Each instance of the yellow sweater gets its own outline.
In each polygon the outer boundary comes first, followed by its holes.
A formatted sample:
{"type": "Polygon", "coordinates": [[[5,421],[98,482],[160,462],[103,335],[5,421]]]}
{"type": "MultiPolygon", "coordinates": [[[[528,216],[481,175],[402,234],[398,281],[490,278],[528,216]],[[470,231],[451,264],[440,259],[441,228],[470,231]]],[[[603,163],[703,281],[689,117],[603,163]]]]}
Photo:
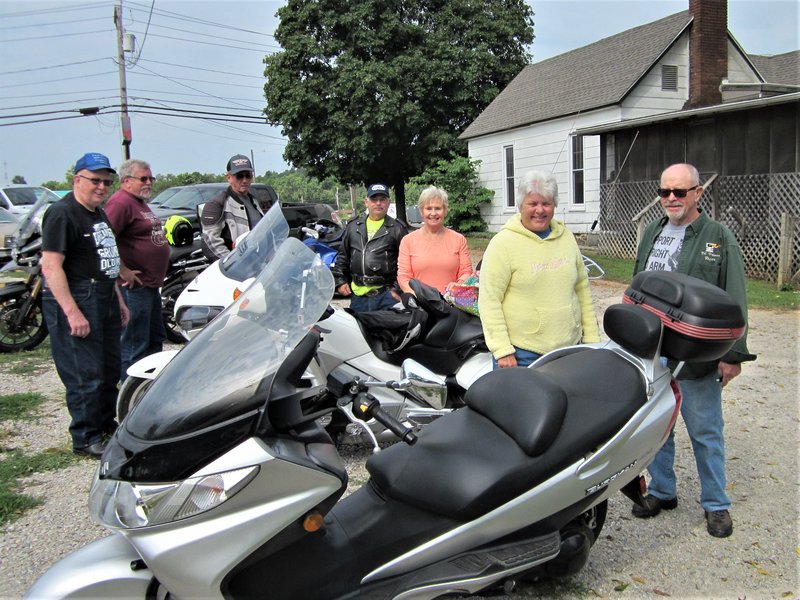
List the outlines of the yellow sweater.
{"type": "Polygon", "coordinates": [[[503,228],[489,243],[481,264],[478,305],[484,333],[488,347],[496,359],[512,354],[515,347],[541,354],[568,345],[599,341],[599,331],[589,288],[589,282],[575,238],[563,223],[554,219],[551,223],[551,234],[544,240],[521,225],[520,214],[510,218],[503,228]]]}

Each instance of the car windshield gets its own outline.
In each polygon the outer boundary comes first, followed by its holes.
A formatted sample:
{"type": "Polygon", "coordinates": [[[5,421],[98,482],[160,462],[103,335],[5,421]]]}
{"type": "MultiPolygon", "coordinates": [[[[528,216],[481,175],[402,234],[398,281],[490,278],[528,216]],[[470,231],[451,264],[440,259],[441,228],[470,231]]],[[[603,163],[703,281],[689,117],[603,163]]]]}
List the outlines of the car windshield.
{"type": "Polygon", "coordinates": [[[6,187],[2,189],[13,205],[18,206],[33,206],[39,199],[44,198],[44,203],[51,203],[58,202],[60,199],[56,194],[47,188],[33,186],[29,187],[6,187]]]}
{"type": "Polygon", "coordinates": [[[195,209],[199,204],[210,201],[222,188],[189,186],[181,189],[159,206],[163,209],[195,209]]]}
{"type": "Polygon", "coordinates": [[[149,200],[148,204],[152,207],[161,205],[178,192],[183,188],[179,187],[171,187],[163,190],[154,197],[149,200]]]}
{"type": "Polygon", "coordinates": [[[330,271],[315,253],[296,238],[287,238],[275,250],[274,257],[242,295],[181,350],[158,377],[126,419],[124,427],[133,436],[149,441],[169,439],[215,428],[260,408],[266,402],[275,373],[289,354],[300,342],[324,312],[333,295],[334,282],[330,271]]]}

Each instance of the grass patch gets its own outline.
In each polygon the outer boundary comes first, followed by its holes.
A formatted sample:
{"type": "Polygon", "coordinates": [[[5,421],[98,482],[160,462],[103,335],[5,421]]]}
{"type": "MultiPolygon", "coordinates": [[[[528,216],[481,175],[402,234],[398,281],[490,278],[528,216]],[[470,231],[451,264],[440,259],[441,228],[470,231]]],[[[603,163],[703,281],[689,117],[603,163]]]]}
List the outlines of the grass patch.
{"type": "Polygon", "coordinates": [[[39,374],[50,367],[52,363],[52,357],[49,336],[43,343],[33,350],[16,353],[0,353],[0,365],[6,373],[25,376],[39,374]]]}
{"type": "Polygon", "coordinates": [[[39,407],[45,399],[42,394],[30,393],[19,393],[0,396],[0,422],[9,420],[24,419],[29,419],[33,418],[33,410],[39,407]]]}
{"type": "Polygon", "coordinates": [[[74,463],[79,458],[66,448],[58,448],[46,450],[33,456],[26,455],[19,449],[4,449],[0,454],[0,526],[8,523],[19,517],[27,510],[42,504],[42,500],[22,492],[19,480],[34,473],[62,469],[74,463]]]}

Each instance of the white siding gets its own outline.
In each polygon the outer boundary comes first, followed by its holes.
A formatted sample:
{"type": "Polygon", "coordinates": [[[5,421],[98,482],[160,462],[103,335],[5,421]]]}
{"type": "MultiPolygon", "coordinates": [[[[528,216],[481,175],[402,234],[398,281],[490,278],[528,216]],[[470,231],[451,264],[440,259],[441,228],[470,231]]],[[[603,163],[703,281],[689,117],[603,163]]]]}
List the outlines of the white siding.
{"type": "Polygon", "coordinates": [[[669,112],[681,109],[689,96],[689,38],[688,33],[684,33],[671,48],[646,74],[639,83],[628,95],[621,104],[623,119],[631,119],[665,112],[669,112]],[[678,87],[677,91],[662,90],[662,65],[674,65],[678,67],[678,87]]]}
{"type": "MultiPolygon", "coordinates": [[[[736,46],[729,41],[728,44],[728,73],[727,80],[731,83],[751,83],[756,84],[760,83],[759,77],[736,46]]],[[[722,102],[729,102],[741,99],[746,99],[755,97],[757,93],[754,89],[744,90],[733,90],[722,91],[722,102]]]]}
{"type": "Polygon", "coordinates": [[[730,83],[761,83],[756,73],[745,58],[742,55],[739,50],[732,42],[728,41],[728,73],[727,78],[730,83]]]}
{"type": "Polygon", "coordinates": [[[575,116],[565,117],[526,127],[468,140],[469,158],[480,160],[479,171],[482,184],[495,192],[495,196],[491,204],[484,207],[482,213],[491,231],[498,231],[510,216],[516,212],[516,208],[504,207],[503,147],[513,145],[516,178],[528,170],[537,169],[553,172],[557,177],[559,188],[559,205],[556,210],[556,218],[565,222],[574,233],[587,233],[599,210],[600,153],[599,146],[599,136],[589,136],[584,139],[584,205],[573,206],[571,186],[571,134],[576,128],[619,121],[619,110],[615,107],[575,116]]]}

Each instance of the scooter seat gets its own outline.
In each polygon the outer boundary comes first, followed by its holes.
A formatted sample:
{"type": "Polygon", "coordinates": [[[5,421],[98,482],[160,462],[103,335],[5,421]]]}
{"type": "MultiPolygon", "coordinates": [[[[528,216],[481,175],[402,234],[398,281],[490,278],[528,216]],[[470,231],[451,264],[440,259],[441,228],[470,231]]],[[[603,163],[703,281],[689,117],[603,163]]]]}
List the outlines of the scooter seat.
{"type": "Polygon", "coordinates": [[[473,519],[497,507],[539,484],[596,449],[615,434],[647,400],[644,381],[638,369],[613,351],[602,349],[587,349],[561,357],[534,369],[504,369],[491,372],[474,383],[466,397],[467,406],[438,419],[422,429],[415,445],[397,444],[368,459],[367,469],[371,476],[371,483],[381,494],[416,507],[457,519],[473,519]]]}

